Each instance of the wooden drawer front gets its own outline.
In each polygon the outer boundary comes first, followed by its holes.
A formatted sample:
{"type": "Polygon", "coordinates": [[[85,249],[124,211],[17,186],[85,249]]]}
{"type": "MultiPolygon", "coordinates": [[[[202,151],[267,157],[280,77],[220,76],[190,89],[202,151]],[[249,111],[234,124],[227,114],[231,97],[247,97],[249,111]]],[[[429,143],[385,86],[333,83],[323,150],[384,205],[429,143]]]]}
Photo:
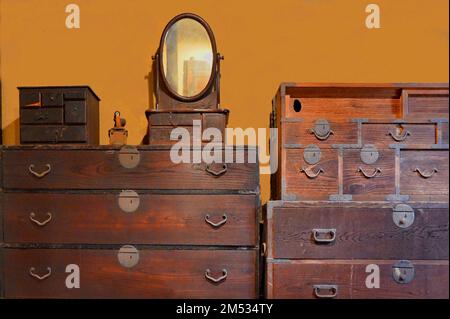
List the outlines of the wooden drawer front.
{"type": "Polygon", "coordinates": [[[83,124],[87,123],[86,106],[85,102],[83,101],[77,101],[73,100],[75,101],[65,101],[64,109],[65,111],[65,123],[72,124],[83,124]]]}
{"type": "Polygon", "coordinates": [[[193,126],[193,121],[196,120],[201,121],[202,119],[201,113],[162,113],[151,113],[149,117],[149,121],[152,126],[193,126]]]}
{"type": "MultiPolygon", "coordinates": [[[[304,146],[311,144],[316,144],[319,146],[329,146],[333,144],[358,144],[358,129],[356,123],[346,122],[328,123],[330,130],[328,133],[321,132],[320,130],[316,130],[316,121],[298,122],[289,122],[287,121],[283,123],[284,127],[284,143],[289,145],[296,144],[301,144],[304,146]]],[[[317,126],[322,125],[318,121],[317,126]]]]}
{"type": "Polygon", "coordinates": [[[270,273],[267,294],[269,298],[302,299],[309,299],[318,298],[317,295],[330,298],[335,292],[335,298],[352,299],[387,298],[391,299],[396,298],[449,298],[449,270],[448,261],[412,261],[414,269],[414,277],[411,282],[400,284],[394,280],[393,273],[397,260],[343,260],[341,261],[284,261],[269,263],[267,266],[270,273]],[[373,271],[370,265],[377,265],[379,270],[379,288],[367,288],[366,281],[373,271]],[[331,286],[338,289],[334,292],[330,290],[331,286]]]}
{"type": "Polygon", "coordinates": [[[4,255],[6,298],[225,298],[257,298],[257,255],[256,251],[232,250],[155,250],[139,249],[139,262],[129,269],[120,264],[118,258],[118,250],[100,249],[75,250],[69,249],[5,249],[4,255]],[[79,288],[67,288],[66,284],[70,282],[71,268],[79,267],[79,288]],[[228,276],[219,283],[214,283],[206,278],[206,273],[209,268],[208,276],[217,279],[223,275],[224,269],[228,276]],[[30,267],[35,275],[42,276],[51,273],[47,278],[40,280],[30,275],[30,267]]]}
{"type": "Polygon", "coordinates": [[[22,108],[20,111],[20,124],[63,124],[63,108],[43,108],[39,107],[37,108],[22,108]]]}
{"type": "Polygon", "coordinates": [[[84,126],[72,126],[50,125],[21,125],[20,129],[21,135],[20,134],[21,143],[43,143],[50,142],[59,143],[70,142],[79,143],[86,142],[87,138],[86,127],[84,126]]]}
{"type": "Polygon", "coordinates": [[[285,191],[282,198],[287,200],[296,199],[328,199],[330,195],[338,193],[338,160],[337,151],[333,149],[321,149],[320,161],[317,164],[311,165],[306,162],[304,158],[304,149],[286,149],[285,152],[285,191]]]}
{"type": "Polygon", "coordinates": [[[449,114],[449,91],[448,90],[404,90],[403,95],[405,117],[413,119],[421,118],[428,119],[445,117],[448,118],[449,114]]]}
{"type": "Polygon", "coordinates": [[[342,122],[348,121],[351,118],[389,119],[395,119],[400,108],[400,100],[395,98],[352,98],[340,97],[336,98],[318,97],[302,97],[296,98],[292,97],[288,97],[285,104],[286,109],[284,114],[286,118],[300,118],[314,121],[319,118],[326,118],[333,121],[342,122]],[[299,101],[301,106],[299,111],[299,101]]]}
{"type": "Polygon", "coordinates": [[[288,208],[275,208],[268,225],[272,239],[269,245],[269,257],[278,258],[303,259],[347,259],[358,258],[365,259],[369,258],[380,259],[449,259],[449,213],[448,204],[432,208],[410,204],[414,211],[413,223],[408,228],[400,228],[394,221],[394,212],[393,207],[308,207],[288,208]]]}
{"type": "Polygon", "coordinates": [[[170,195],[140,194],[138,198],[124,194],[122,198],[118,194],[90,194],[6,193],[4,197],[5,243],[53,243],[110,244],[129,242],[137,244],[205,245],[221,245],[256,246],[258,240],[256,231],[257,217],[257,204],[255,195],[170,195]],[[124,205],[128,199],[139,203],[135,208],[133,204],[126,206],[137,210],[130,212],[124,211],[120,205],[124,205]]]}
{"type": "Polygon", "coordinates": [[[436,143],[436,124],[403,124],[399,125],[395,124],[380,124],[366,123],[362,125],[362,140],[363,144],[372,144],[378,147],[386,147],[392,144],[401,144],[413,146],[418,145],[431,145],[436,143]]]}
{"type": "Polygon", "coordinates": [[[42,106],[63,106],[63,96],[62,92],[51,90],[49,91],[45,91],[41,93],[42,102],[42,106]]]}
{"type": "Polygon", "coordinates": [[[344,189],[344,193],[353,195],[353,200],[361,199],[374,198],[384,199],[386,195],[395,194],[395,151],[392,149],[386,149],[378,150],[379,158],[374,164],[365,164],[361,159],[361,150],[357,149],[348,149],[344,150],[343,167],[343,173],[344,179],[343,183],[344,189]]]}
{"type": "Polygon", "coordinates": [[[41,94],[39,91],[35,90],[20,90],[19,95],[19,103],[20,107],[37,107],[42,106],[41,103],[41,94]]]}
{"type": "Polygon", "coordinates": [[[183,139],[176,134],[178,139],[172,140],[171,135],[172,131],[177,128],[171,126],[169,127],[158,126],[154,127],[150,127],[149,134],[149,145],[162,145],[178,143],[182,143],[187,145],[199,140],[193,140],[194,137],[193,132],[193,127],[176,127],[180,129],[185,129],[189,134],[189,139],[185,138],[183,139]]]}
{"type": "Polygon", "coordinates": [[[401,170],[400,175],[400,189],[402,194],[407,195],[448,195],[449,187],[449,155],[448,150],[401,150],[400,156],[401,160],[400,166],[401,170]]]}
{"type": "MultiPolygon", "coordinates": [[[[81,149],[65,150],[36,150],[8,150],[3,152],[4,162],[3,168],[4,178],[4,187],[11,189],[119,189],[178,190],[239,190],[256,191],[259,187],[258,163],[232,163],[226,164],[226,168],[221,164],[207,165],[203,163],[198,164],[186,163],[174,164],[170,158],[170,150],[140,150],[140,162],[133,168],[126,168],[119,163],[119,150],[85,150],[81,149]]],[[[235,150],[234,155],[242,151],[245,160],[252,157],[256,158],[255,149],[248,150],[235,150]]],[[[187,154],[192,159],[192,152],[187,154]]]]}

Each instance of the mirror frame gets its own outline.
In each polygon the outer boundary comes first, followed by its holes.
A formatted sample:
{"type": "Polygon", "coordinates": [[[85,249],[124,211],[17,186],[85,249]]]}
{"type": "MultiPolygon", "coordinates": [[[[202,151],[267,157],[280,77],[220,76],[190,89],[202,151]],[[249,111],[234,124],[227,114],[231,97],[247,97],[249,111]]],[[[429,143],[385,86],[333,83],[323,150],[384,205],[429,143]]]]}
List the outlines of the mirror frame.
{"type": "Polygon", "coordinates": [[[218,54],[217,49],[215,38],[211,28],[205,20],[199,16],[195,14],[191,13],[183,13],[178,15],[171,19],[164,29],[161,37],[158,52],[159,59],[158,64],[159,71],[164,85],[169,93],[178,100],[185,102],[190,102],[197,101],[205,96],[211,89],[214,84],[215,80],[218,75],[217,68],[217,58],[218,54]],[[174,91],[168,82],[166,76],[164,72],[163,57],[163,50],[165,39],[169,30],[174,24],[183,19],[192,19],[196,21],[202,25],[205,29],[209,37],[213,54],[211,71],[210,76],[208,82],[201,92],[193,96],[189,97],[183,96],[174,91]]]}

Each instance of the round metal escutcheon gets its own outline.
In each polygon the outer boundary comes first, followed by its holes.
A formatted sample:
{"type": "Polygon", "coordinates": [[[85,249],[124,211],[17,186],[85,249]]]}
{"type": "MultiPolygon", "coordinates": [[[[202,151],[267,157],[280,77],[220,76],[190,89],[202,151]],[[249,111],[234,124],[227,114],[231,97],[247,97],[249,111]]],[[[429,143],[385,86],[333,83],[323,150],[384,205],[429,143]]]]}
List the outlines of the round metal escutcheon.
{"type": "Polygon", "coordinates": [[[118,260],[121,265],[126,268],[131,268],[135,266],[139,261],[139,251],[134,246],[130,245],[124,245],[119,249],[118,256],[118,260]]]}
{"type": "Polygon", "coordinates": [[[315,145],[308,145],[304,150],[304,158],[305,162],[311,165],[317,164],[320,160],[321,156],[321,153],[320,148],[315,145]]]}
{"type": "Polygon", "coordinates": [[[414,222],[415,218],[415,214],[414,209],[410,206],[406,204],[400,204],[396,205],[393,211],[393,220],[394,224],[401,228],[407,228],[411,226],[414,222]]]}
{"type": "Polygon", "coordinates": [[[139,196],[135,191],[129,190],[124,190],[119,194],[118,203],[118,204],[122,211],[129,213],[134,212],[137,210],[140,204],[140,200],[139,196]]]}
{"type": "Polygon", "coordinates": [[[408,284],[414,279],[415,273],[414,265],[409,261],[407,260],[399,260],[392,268],[392,273],[394,281],[398,283],[399,284],[408,284]]]}
{"type": "Polygon", "coordinates": [[[320,137],[325,137],[329,134],[331,129],[330,126],[329,122],[325,119],[318,119],[315,123],[314,130],[315,134],[320,137]]]}
{"type": "Polygon", "coordinates": [[[126,145],[127,146],[124,146],[120,149],[118,157],[119,157],[119,161],[122,167],[130,169],[137,167],[140,161],[140,152],[134,147],[126,145]]]}
{"type": "Polygon", "coordinates": [[[379,153],[376,147],[372,145],[367,145],[362,148],[360,153],[360,157],[363,163],[368,164],[373,164],[377,161],[379,157],[379,153]]]}

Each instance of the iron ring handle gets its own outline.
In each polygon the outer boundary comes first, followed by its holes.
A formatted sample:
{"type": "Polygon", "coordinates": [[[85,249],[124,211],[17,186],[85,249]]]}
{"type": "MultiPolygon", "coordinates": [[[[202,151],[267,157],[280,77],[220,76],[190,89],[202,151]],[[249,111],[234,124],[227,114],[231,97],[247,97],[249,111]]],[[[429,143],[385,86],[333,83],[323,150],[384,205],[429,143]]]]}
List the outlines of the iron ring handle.
{"type": "Polygon", "coordinates": [[[416,168],[415,167],[414,172],[416,172],[422,177],[428,179],[426,178],[430,178],[436,173],[438,173],[438,169],[437,168],[433,168],[430,173],[427,173],[421,170],[419,169],[421,168],[416,168]]]}
{"type": "Polygon", "coordinates": [[[215,223],[210,220],[211,217],[208,213],[205,217],[205,222],[206,222],[212,226],[212,227],[217,228],[221,227],[223,225],[227,222],[227,218],[228,219],[226,214],[223,214],[222,219],[222,220],[216,223],[215,223]]]}
{"type": "Polygon", "coordinates": [[[338,292],[338,286],[336,285],[315,285],[313,286],[314,290],[314,295],[318,298],[325,298],[327,299],[334,298],[337,296],[338,292]],[[326,290],[330,291],[330,294],[322,294],[321,292],[322,290],[326,290]]]}
{"type": "Polygon", "coordinates": [[[407,131],[401,135],[397,135],[391,132],[388,133],[388,135],[390,135],[395,141],[400,142],[404,141],[408,138],[407,137],[411,135],[411,132],[409,131],[407,131]]]}
{"type": "Polygon", "coordinates": [[[46,170],[40,173],[34,171],[34,164],[30,164],[28,168],[30,173],[36,177],[38,178],[42,178],[51,172],[51,168],[52,169],[50,164],[48,164],[44,165],[48,168],[46,170]]]}
{"type": "Polygon", "coordinates": [[[208,268],[205,272],[205,278],[214,283],[218,283],[222,282],[227,278],[228,274],[227,270],[225,269],[222,270],[223,275],[217,278],[212,277],[211,274],[211,270],[209,269],[208,268]]]}
{"type": "Polygon", "coordinates": [[[39,226],[44,226],[49,223],[52,219],[52,214],[49,212],[48,212],[45,214],[49,217],[47,219],[41,222],[36,219],[35,220],[36,214],[33,212],[31,212],[29,216],[29,219],[34,223],[39,226]]]}
{"type": "Polygon", "coordinates": [[[311,173],[306,170],[308,169],[302,168],[301,167],[300,172],[301,172],[305,174],[308,178],[313,179],[317,178],[321,173],[324,173],[324,170],[322,168],[318,168],[320,169],[315,173],[311,173]]]}
{"type": "Polygon", "coordinates": [[[333,134],[334,136],[334,132],[331,130],[328,131],[327,134],[323,135],[317,134],[318,133],[314,130],[316,129],[310,129],[310,133],[315,135],[316,138],[320,140],[326,140],[330,137],[329,136],[333,134]]]}
{"type": "Polygon", "coordinates": [[[335,241],[336,237],[336,229],[314,229],[312,230],[313,234],[313,237],[315,242],[320,243],[330,243],[335,241]],[[324,234],[329,235],[331,236],[329,238],[325,238],[319,236],[321,235],[326,235],[324,234]]]}
{"type": "Polygon", "coordinates": [[[51,276],[52,272],[51,268],[49,267],[47,267],[47,273],[41,276],[35,273],[35,268],[33,267],[31,267],[29,271],[29,274],[33,277],[37,279],[42,281],[51,276]]]}
{"type": "Polygon", "coordinates": [[[359,167],[358,169],[358,173],[359,171],[363,176],[367,178],[371,178],[375,177],[379,174],[381,174],[382,170],[379,168],[378,167],[373,170],[375,171],[371,174],[366,173],[362,167],[359,167]]]}
{"type": "Polygon", "coordinates": [[[212,169],[210,165],[208,163],[206,166],[206,172],[207,172],[214,176],[220,176],[227,172],[227,168],[228,169],[226,164],[223,164],[222,169],[218,171],[212,169]]]}

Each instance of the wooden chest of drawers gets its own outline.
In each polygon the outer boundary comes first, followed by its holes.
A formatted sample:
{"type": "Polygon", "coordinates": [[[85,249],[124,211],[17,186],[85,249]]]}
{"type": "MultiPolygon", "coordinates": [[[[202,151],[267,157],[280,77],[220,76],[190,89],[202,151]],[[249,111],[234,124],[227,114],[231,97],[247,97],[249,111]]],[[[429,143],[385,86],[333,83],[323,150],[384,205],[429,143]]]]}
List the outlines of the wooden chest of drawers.
{"type": "Polygon", "coordinates": [[[449,250],[449,211],[448,202],[411,202],[407,203],[375,202],[353,202],[349,203],[323,202],[276,202],[269,202],[267,213],[266,243],[267,271],[266,295],[270,298],[448,298],[449,270],[448,266],[449,250]],[[379,286],[376,288],[366,284],[371,277],[374,268],[377,273],[379,286]],[[401,276],[396,278],[396,271],[409,277],[403,280],[401,276]]]}
{"type": "Polygon", "coordinates": [[[171,139],[171,131],[176,128],[183,129],[189,134],[188,138],[180,141],[184,142],[193,143],[211,142],[213,139],[211,135],[207,130],[212,128],[217,130],[221,135],[221,140],[213,140],[218,143],[223,143],[225,138],[225,129],[228,122],[229,110],[223,109],[215,110],[180,110],[182,111],[147,110],[146,115],[148,119],[148,129],[147,144],[156,145],[172,144],[181,140],[178,134],[171,139]]]}
{"type": "Polygon", "coordinates": [[[448,121],[448,84],[282,84],[274,100],[270,126],[278,128],[278,170],[272,177],[272,201],[268,205],[266,224],[266,296],[270,298],[449,298],[448,259],[449,218],[448,199],[449,192],[448,121]]]}
{"type": "Polygon", "coordinates": [[[32,143],[66,143],[89,144],[95,145],[99,144],[99,102],[100,100],[90,87],[86,86],[66,86],[62,87],[19,87],[20,123],[20,140],[21,144],[32,143]]]}
{"type": "MultiPolygon", "coordinates": [[[[5,298],[256,298],[259,293],[259,172],[257,163],[173,163],[170,157],[170,149],[164,146],[118,147],[57,145],[59,146],[35,146],[7,147],[2,151],[2,166],[4,192],[2,196],[2,212],[4,247],[2,254],[4,280],[2,284],[5,298]],[[73,275],[78,272],[80,277],[79,288],[74,283],[73,275]]],[[[231,149],[232,154],[243,151],[246,157],[257,149],[231,149]]]]}
{"type": "Polygon", "coordinates": [[[447,200],[448,191],[448,84],[433,85],[423,84],[387,84],[383,85],[347,84],[282,84],[273,102],[271,126],[279,129],[278,171],[272,177],[272,199],[291,200],[406,200],[447,200]]]}

